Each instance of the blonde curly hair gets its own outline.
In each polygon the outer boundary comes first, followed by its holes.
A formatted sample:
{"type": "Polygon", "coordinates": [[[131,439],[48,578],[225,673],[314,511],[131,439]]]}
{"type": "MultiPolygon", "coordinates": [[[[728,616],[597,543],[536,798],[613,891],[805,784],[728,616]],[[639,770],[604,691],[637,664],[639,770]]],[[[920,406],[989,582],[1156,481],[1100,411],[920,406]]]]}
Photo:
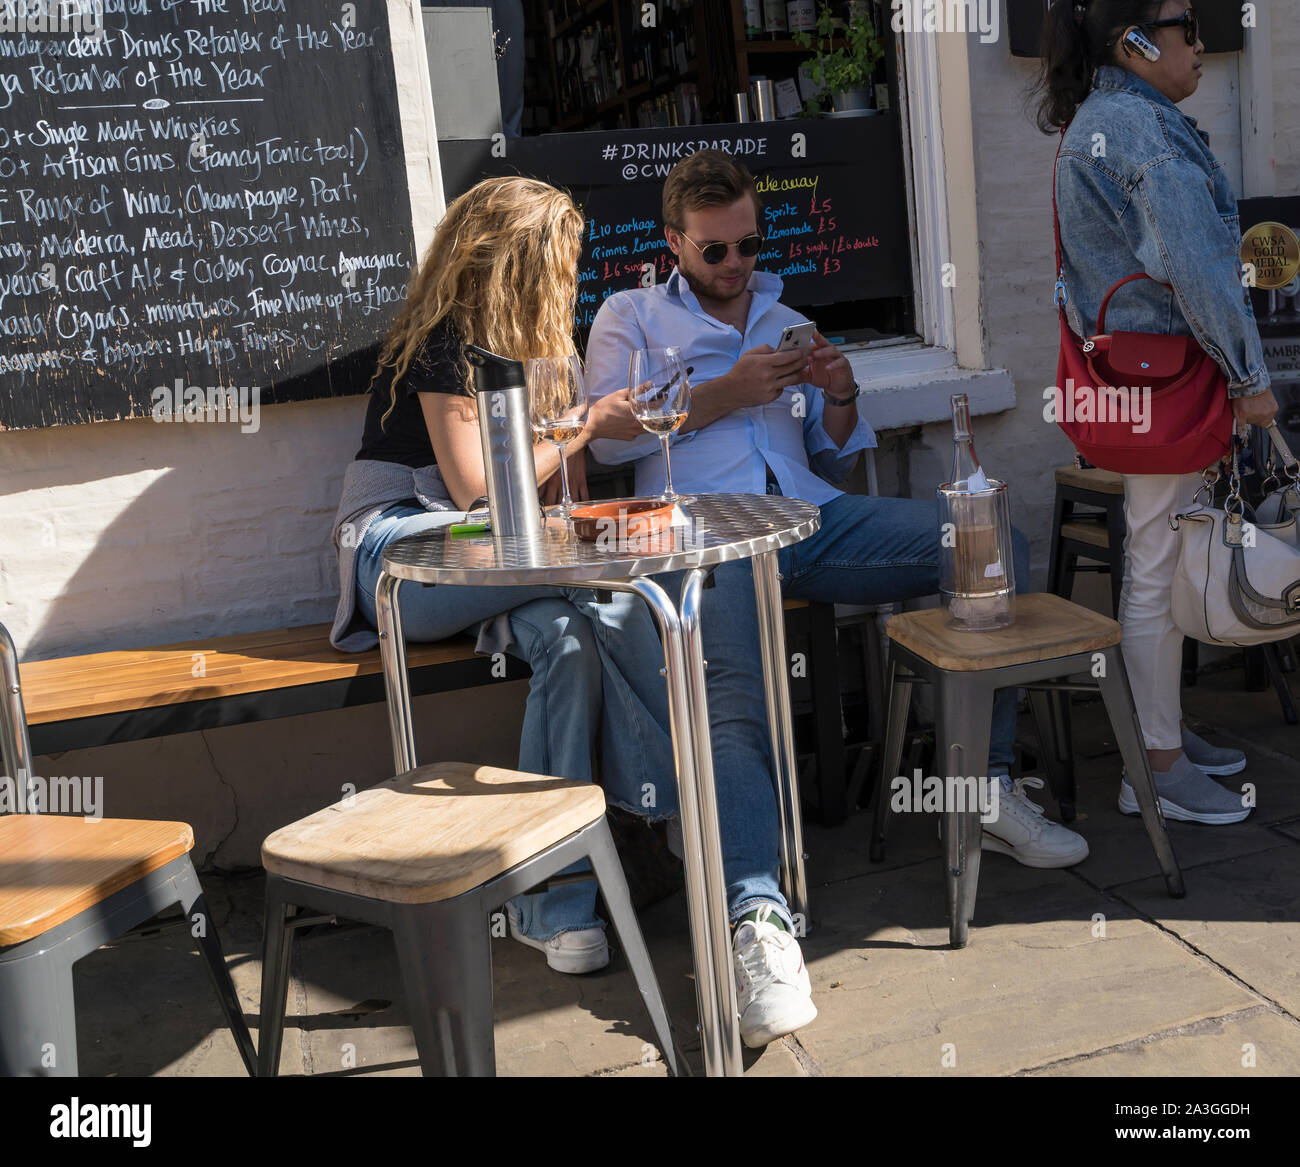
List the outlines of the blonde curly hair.
{"type": "MultiPolygon", "coordinates": [[[[568,193],[536,180],[513,176],[484,180],[453,201],[438,226],[433,240],[408,286],[407,300],[382,345],[374,380],[384,368],[394,367],[389,406],[380,422],[385,422],[395,406],[397,383],[404,377],[433,327],[449,319],[462,340],[516,360],[574,353],[574,312],[584,219],[568,193]]],[[[472,371],[461,359],[464,392],[472,393],[472,371]]]]}

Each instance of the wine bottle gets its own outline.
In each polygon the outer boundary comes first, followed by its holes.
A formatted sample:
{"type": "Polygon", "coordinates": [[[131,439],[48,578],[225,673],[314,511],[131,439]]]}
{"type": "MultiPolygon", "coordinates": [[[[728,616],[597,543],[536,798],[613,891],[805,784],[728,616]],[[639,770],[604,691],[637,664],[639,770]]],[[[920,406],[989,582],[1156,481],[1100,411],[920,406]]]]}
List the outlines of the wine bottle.
{"type": "Polygon", "coordinates": [[[761,39],[763,33],[762,0],[744,0],[744,30],[746,40],[756,40],[761,39]]]}
{"type": "Polygon", "coordinates": [[[966,394],[956,394],[951,397],[953,428],[954,454],[949,486],[952,490],[974,492],[990,489],[988,479],[980,464],[974,448],[970,422],[968,398],[966,394]]]}
{"type": "Polygon", "coordinates": [[[605,54],[610,64],[614,93],[621,93],[625,87],[625,82],[622,61],[618,51],[618,44],[612,23],[607,30],[607,42],[605,54]]]}
{"type": "Polygon", "coordinates": [[[764,0],[763,6],[764,14],[764,27],[770,39],[785,39],[788,33],[788,28],[786,8],[786,0],[764,0]]]}
{"type": "Polygon", "coordinates": [[[624,51],[627,64],[628,80],[630,86],[635,86],[643,80],[643,62],[640,56],[640,39],[641,33],[639,19],[639,5],[634,5],[634,12],[629,35],[624,41],[624,51]]]}
{"type": "Polygon", "coordinates": [[[687,36],[686,21],[681,14],[679,0],[672,0],[673,20],[673,27],[675,36],[674,47],[674,62],[678,75],[686,73],[689,67],[688,40],[687,36]]]}
{"type": "Polygon", "coordinates": [[[1015,575],[1008,489],[1005,483],[987,479],[974,448],[967,395],[959,394],[951,396],[954,448],[951,480],[937,489],[940,534],[939,555],[940,592],[954,624],[967,629],[990,630],[1008,625],[1015,619],[1015,575]]]}
{"type": "Polygon", "coordinates": [[[647,82],[652,83],[658,79],[660,73],[654,38],[648,29],[643,32],[643,53],[646,65],[647,82]]]}
{"type": "Polygon", "coordinates": [[[665,0],[661,5],[661,11],[659,32],[661,60],[665,73],[672,74],[676,68],[677,29],[671,0],[665,0]]]}

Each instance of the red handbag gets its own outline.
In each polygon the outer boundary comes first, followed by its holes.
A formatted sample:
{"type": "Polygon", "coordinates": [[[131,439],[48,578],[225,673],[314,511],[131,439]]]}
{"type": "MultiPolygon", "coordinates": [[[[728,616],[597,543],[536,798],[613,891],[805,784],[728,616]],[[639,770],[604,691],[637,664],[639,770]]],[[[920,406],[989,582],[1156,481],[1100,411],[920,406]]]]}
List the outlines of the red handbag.
{"type": "Polygon", "coordinates": [[[1140,272],[1121,279],[1107,293],[1100,306],[1095,334],[1085,340],[1074,334],[1066,316],[1062,252],[1054,168],[1053,202],[1058,278],[1056,299],[1060,320],[1060,341],[1054,418],[1082,456],[1095,467],[1127,474],[1182,474],[1202,471],[1227,453],[1233,429],[1233,415],[1224,372],[1192,336],[1121,331],[1105,333],[1106,314],[1112,295],[1127,283],[1152,277],[1140,272]]]}

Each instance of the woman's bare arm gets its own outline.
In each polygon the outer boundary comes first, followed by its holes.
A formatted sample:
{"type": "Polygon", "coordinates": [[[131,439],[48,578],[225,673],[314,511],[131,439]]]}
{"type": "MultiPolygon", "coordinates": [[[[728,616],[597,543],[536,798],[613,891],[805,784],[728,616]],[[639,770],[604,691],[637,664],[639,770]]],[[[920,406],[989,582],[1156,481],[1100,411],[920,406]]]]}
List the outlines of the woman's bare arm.
{"type": "MultiPolygon", "coordinates": [[[[452,499],[458,508],[467,509],[487,492],[476,401],[463,395],[421,392],[418,396],[438,466],[452,499]]],[[[641,429],[631,414],[627,390],[623,390],[593,403],[583,432],[565,447],[569,456],[581,451],[594,436],[623,436],[632,428],[641,429]]],[[[534,444],[534,458],[539,486],[559,471],[559,450],[548,441],[534,444]]]]}

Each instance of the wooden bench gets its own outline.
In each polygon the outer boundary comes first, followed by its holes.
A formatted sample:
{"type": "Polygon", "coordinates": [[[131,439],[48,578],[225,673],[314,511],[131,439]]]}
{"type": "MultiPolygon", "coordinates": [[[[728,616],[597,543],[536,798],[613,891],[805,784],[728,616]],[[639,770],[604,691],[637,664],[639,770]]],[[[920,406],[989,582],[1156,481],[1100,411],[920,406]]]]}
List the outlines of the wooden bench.
{"type": "MultiPolygon", "coordinates": [[[[21,665],[21,680],[33,753],[45,754],[384,702],[385,694],[379,650],[347,654],[328,644],[329,624],[319,624],[151,647],[30,662],[21,665]]],[[[823,822],[840,822],[847,813],[833,607],[787,600],[791,636],[808,636],[808,681],[816,729],[817,789],[814,796],[823,822]]],[[[435,643],[407,645],[413,697],[452,691],[529,677],[527,665],[508,655],[498,664],[474,651],[474,638],[463,636],[435,643]]]]}
{"type": "MultiPolygon", "coordinates": [[[[379,650],[358,653],[339,652],[328,643],[329,624],[321,624],[151,647],[24,663],[20,672],[33,752],[43,754],[382,702],[385,697],[379,650]]],[[[413,696],[449,691],[495,682],[492,660],[475,654],[473,639],[467,636],[429,644],[409,644],[407,654],[413,696]]],[[[508,655],[504,662],[505,680],[529,677],[529,668],[508,655]]]]}

